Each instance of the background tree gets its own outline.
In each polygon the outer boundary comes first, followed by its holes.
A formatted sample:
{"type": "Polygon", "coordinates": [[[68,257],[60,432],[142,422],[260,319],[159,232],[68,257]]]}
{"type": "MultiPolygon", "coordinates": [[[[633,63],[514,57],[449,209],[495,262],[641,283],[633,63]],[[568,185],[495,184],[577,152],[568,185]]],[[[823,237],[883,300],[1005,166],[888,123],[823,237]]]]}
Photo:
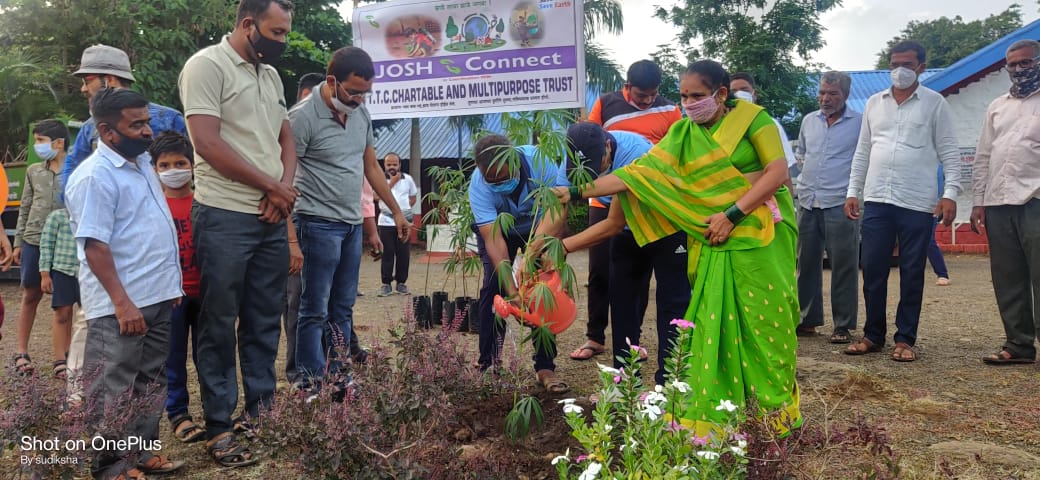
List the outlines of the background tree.
{"type": "Polygon", "coordinates": [[[682,0],[671,9],[657,8],[657,16],[676,25],[680,30],[678,36],[681,44],[689,45],[693,39],[701,39],[703,49],[691,52],[692,56],[711,58],[721,62],[730,72],[745,71],[754,75],[761,105],[782,120],[789,134],[797,131],[797,118],[789,113],[804,113],[813,109],[815,103],[809,94],[810,84],[807,75],[809,69],[820,67],[810,63],[810,56],[824,45],[820,15],[840,4],[840,0],[682,0]],[[803,60],[805,67],[794,64],[795,56],[803,60]]]}
{"type": "Polygon", "coordinates": [[[934,20],[920,21],[910,21],[900,34],[887,42],[886,46],[877,56],[876,69],[889,69],[888,51],[898,42],[911,39],[919,42],[926,48],[928,68],[944,68],[952,64],[1022,27],[1023,18],[1020,5],[1013,4],[999,14],[993,14],[984,19],[964,22],[961,16],[950,18],[944,16],[934,20]]]}
{"type": "Polygon", "coordinates": [[[677,104],[680,103],[679,89],[678,84],[680,75],[685,71],[687,67],[696,57],[688,54],[680,56],[670,44],[662,44],[657,46],[657,50],[650,54],[650,59],[656,63],[662,69],[663,79],[657,94],[677,104]],[[680,62],[678,58],[683,58],[685,62],[680,62]]]}
{"type": "Polygon", "coordinates": [[[598,88],[602,91],[613,91],[619,89],[623,83],[623,79],[620,73],[621,67],[610,56],[607,50],[595,41],[595,36],[600,33],[607,33],[617,35],[623,33],[623,15],[620,2],[616,0],[586,0],[583,5],[584,23],[583,31],[585,44],[585,66],[588,84],[598,88]]]}

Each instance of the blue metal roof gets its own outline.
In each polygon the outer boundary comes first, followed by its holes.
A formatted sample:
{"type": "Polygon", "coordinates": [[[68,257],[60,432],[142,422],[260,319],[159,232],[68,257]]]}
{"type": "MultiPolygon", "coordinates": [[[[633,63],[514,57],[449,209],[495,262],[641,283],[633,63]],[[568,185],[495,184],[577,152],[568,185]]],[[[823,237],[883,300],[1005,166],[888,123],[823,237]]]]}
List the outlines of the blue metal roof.
{"type": "MultiPolygon", "coordinates": [[[[847,72],[851,78],[850,94],[846,104],[855,111],[860,112],[864,110],[867,101],[872,95],[891,87],[890,70],[875,70],[873,71],[853,71],[847,72]]],[[[943,69],[927,69],[921,76],[922,83],[927,83],[927,80],[943,71],[943,69]]],[[[818,86],[819,74],[814,74],[810,77],[813,83],[811,90],[811,95],[815,96],[818,86]]]]}
{"type": "Polygon", "coordinates": [[[1007,35],[944,69],[942,73],[923,81],[924,85],[945,95],[952,94],[965,85],[1003,67],[1007,48],[1016,41],[1024,39],[1040,40],[1040,19],[1029,24],[1007,35]]]}
{"type": "MultiPolygon", "coordinates": [[[[448,117],[419,118],[421,158],[425,159],[446,158],[458,158],[459,144],[458,130],[452,126],[448,117]]],[[[410,158],[410,143],[411,121],[402,120],[393,124],[390,128],[378,131],[375,146],[378,159],[390,152],[397,153],[404,161],[410,158]]],[[[505,133],[502,126],[502,114],[486,114],[484,118],[483,130],[498,133],[505,133]]],[[[462,155],[467,158],[472,148],[472,133],[464,126],[462,134],[462,155]]],[[[589,110],[601,94],[598,89],[588,87],[586,97],[587,107],[589,110]]]]}

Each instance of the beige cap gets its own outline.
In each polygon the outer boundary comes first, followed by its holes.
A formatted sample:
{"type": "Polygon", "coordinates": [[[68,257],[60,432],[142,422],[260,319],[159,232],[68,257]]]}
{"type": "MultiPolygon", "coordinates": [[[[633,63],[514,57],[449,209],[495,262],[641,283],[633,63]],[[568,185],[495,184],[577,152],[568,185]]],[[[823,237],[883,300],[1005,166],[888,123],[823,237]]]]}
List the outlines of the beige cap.
{"type": "Polygon", "coordinates": [[[73,74],[77,76],[90,74],[103,75],[112,75],[130,81],[136,81],[131,72],[131,67],[128,55],[123,50],[110,46],[98,44],[86,48],[82,55],[80,68],[73,74]]]}

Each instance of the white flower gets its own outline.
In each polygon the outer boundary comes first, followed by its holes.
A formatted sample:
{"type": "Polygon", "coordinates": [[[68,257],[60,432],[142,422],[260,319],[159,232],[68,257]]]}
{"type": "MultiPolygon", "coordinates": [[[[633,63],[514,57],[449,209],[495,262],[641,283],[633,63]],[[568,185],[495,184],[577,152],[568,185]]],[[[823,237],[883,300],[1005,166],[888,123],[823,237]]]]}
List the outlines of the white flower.
{"type": "Polygon", "coordinates": [[[562,461],[565,462],[569,462],[569,447],[564,454],[556,457],[551,460],[551,464],[554,465],[562,461]]]}
{"type": "Polygon", "coordinates": [[[571,404],[575,402],[576,400],[573,398],[566,398],[568,399],[563,399],[558,401],[559,404],[571,404]]]}
{"type": "Polygon", "coordinates": [[[731,446],[730,448],[732,452],[736,455],[741,457],[745,455],[745,452],[743,448],[739,447],[731,446]]]}
{"type": "Polygon", "coordinates": [[[643,401],[644,405],[652,405],[666,402],[666,397],[662,394],[656,391],[647,393],[643,401]]]}
{"type": "Polygon", "coordinates": [[[583,411],[583,407],[570,403],[564,404],[563,410],[565,414],[573,413],[577,414],[581,414],[583,411]]]}
{"type": "Polygon", "coordinates": [[[688,393],[691,389],[689,384],[676,380],[671,383],[673,388],[681,393],[688,393]]]}
{"type": "Polygon", "coordinates": [[[696,452],[696,455],[702,458],[709,460],[715,460],[719,458],[720,454],[716,452],[712,451],[704,450],[706,451],[700,451],[696,452]]]}
{"type": "Polygon", "coordinates": [[[663,414],[661,408],[656,405],[652,404],[645,404],[641,412],[648,417],[651,421],[655,420],[663,414]]]}
{"type": "Polygon", "coordinates": [[[618,369],[613,368],[602,364],[597,364],[599,368],[602,372],[609,373],[613,375],[620,375],[621,373],[622,372],[618,369]]]}
{"type": "Polygon", "coordinates": [[[748,444],[746,440],[738,440],[738,447],[742,449],[744,449],[746,448],[748,444]]]}
{"type": "Polygon", "coordinates": [[[637,441],[633,438],[630,438],[631,442],[627,444],[623,444],[618,448],[622,451],[626,448],[635,449],[638,445],[637,441]]]}
{"type": "Polygon", "coordinates": [[[605,423],[603,427],[605,432],[610,432],[614,428],[612,424],[608,423],[605,423]]]}
{"type": "Polygon", "coordinates": [[[594,480],[598,474],[602,469],[602,464],[595,462],[591,462],[581,474],[578,478],[578,480],[594,480]]]}
{"type": "Polygon", "coordinates": [[[721,411],[724,410],[728,412],[734,412],[737,408],[737,406],[729,400],[723,400],[716,408],[717,411],[721,411]]]}
{"type": "Polygon", "coordinates": [[[660,385],[655,385],[654,391],[658,393],[664,392],[663,391],[663,387],[660,385]]]}

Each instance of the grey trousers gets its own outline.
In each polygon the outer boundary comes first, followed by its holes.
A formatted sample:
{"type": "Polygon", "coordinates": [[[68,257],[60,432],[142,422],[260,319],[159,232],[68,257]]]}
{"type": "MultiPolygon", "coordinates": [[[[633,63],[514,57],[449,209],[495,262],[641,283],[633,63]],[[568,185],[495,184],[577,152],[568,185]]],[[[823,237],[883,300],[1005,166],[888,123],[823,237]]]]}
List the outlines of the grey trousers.
{"type": "Polygon", "coordinates": [[[169,351],[170,318],[172,310],[172,300],[160,303],[140,308],[147,328],[145,335],[133,336],[120,335],[118,320],[113,315],[89,320],[84,356],[83,375],[91,424],[104,439],[122,441],[136,437],[142,441],[127,449],[99,448],[91,466],[95,477],[108,478],[135,466],[137,462],[146,461],[153,455],[148,451],[158,446],[159,423],[166,397],[167,379],[165,365],[169,351]]]}
{"type": "Polygon", "coordinates": [[[1003,348],[1015,356],[1032,358],[1036,356],[1035,340],[1040,328],[1037,315],[1040,296],[1040,200],[1034,199],[1024,205],[986,207],[986,231],[989,244],[992,280],[997,303],[1006,333],[1006,341],[1003,348]]]}
{"type": "Polygon", "coordinates": [[[798,223],[799,232],[798,243],[798,265],[797,284],[801,309],[801,327],[816,327],[824,325],[822,284],[823,272],[823,252],[827,252],[832,272],[831,281],[831,307],[835,330],[855,330],[857,326],[858,302],[859,223],[845,217],[842,206],[822,209],[817,208],[811,209],[799,208],[798,223]]]}

